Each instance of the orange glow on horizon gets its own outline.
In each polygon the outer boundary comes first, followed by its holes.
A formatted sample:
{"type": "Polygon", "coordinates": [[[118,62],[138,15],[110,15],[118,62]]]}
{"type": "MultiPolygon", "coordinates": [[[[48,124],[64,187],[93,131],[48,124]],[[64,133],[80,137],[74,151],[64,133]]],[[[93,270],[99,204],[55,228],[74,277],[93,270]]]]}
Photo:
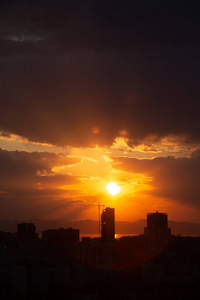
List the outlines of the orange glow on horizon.
{"type": "MultiPolygon", "coordinates": [[[[56,149],[55,155],[47,151],[46,147],[39,145],[37,157],[34,152],[36,149],[34,144],[33,152],[25,153],[25,151],[12,155],[29,157],[38,164],[41,163],[41,167],[37,168],[35,177],[27,177],[25,182],[15,178],[12,184],[15,189],[22,189],[26,187],[26,198],[42,203],[47,207],[43,213],[46,218],[57,218],[61,217],[71,220],[98,219],[97,203],[99,202],[106,207],[111,207],[115,208],[116,216],[116,220],[121,221],[134,221],[146,217],[147,212],[159,211],[168,213],[170,217],[175,220],[190,220],[190,216],[188,216],[189,207],[182,205],[175,199],[168,197],[164,197],[165,191],[171,182],[167,177],[166,181],[163,175],[164,169],[162,166],[158,169],[159,163],[155,164],[153,157],[147,158],[150,148],[143,154],[139,144],[134,150],[141,154],[136,158],[136,152],[128,148],[126,137],[124,136],[115,140],[114,146],[110,147],[83,148],[66,148],[65,154],[61,148],[56,149]],[[128,158],[133,158],[133,165],[129,164],[128,158]]],[[[9,192],[4,188],[0,193],[5,194],[5,198],[9,196],[9,192]]],[[[99,133],[99,128],[94,126],[94,134],[99,133]]],[[[195,209],[190,208],[193,214],[198,218],[195,209]]],[[[157,151],[157,155],[161,155],[162,152],[157,151]]]]}

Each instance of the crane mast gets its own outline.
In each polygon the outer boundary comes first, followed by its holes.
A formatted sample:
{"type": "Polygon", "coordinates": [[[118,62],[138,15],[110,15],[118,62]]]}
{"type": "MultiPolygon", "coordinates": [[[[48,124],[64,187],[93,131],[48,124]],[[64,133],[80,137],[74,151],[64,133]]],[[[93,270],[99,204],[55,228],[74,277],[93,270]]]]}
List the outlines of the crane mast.
{"type": "Polygon", "coordinates": [[[98,212],[99,226],[99,238],[101,235],[101,207],[104,207],[106,205],[101,205],[99,201],[98,203],[98,212]]]}

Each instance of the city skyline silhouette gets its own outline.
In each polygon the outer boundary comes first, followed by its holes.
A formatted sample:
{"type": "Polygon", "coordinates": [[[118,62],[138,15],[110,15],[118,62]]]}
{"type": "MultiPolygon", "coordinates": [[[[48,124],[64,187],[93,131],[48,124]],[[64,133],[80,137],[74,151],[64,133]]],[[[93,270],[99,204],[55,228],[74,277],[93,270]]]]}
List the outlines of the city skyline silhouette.
{"type": "Polygon", "coordinates": [[[0,273],[2,277],[0,293],[1,299],[9,300],[22,299],[42,299],[46,300],[66,297],[72,299],[86,299],[91,297],[95,299],[110,299],[111,294],[117,299],[121,298],[122,294],[137,299],[150,299],[152,296],[165,299],[177,299],[177,295],[183,296],[187,299],[198,296],[200,291],[197,283],[200,275],[200,267],[198,262],[200,246],[200,236],[196,237],[173,235],[168,225],[168,217],[166,213],[154,212],[147,214],[147,226],[142,234],[135,236],[123,236],[117,239],[115,237],[115,208],[106,207],[101,212],[101,236],[93,238],[89,237],[80,237],[80,232],[78,228],[66,228],[62,227],[55,229],[48,228],[42,232],[42,238],[38,235],[36,227],[33,223],[17,223],[17,232],[13,233],[0,231],[0,273]]]}

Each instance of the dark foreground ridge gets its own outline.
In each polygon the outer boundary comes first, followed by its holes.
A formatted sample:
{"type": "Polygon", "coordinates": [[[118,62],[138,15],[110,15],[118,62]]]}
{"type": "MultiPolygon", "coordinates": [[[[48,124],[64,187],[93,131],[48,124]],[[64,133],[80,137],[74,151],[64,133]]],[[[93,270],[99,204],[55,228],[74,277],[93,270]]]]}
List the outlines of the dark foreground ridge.
{"type": "Polygon", "coordinates": [[[81,241],[79,229],[70,228],[44,229],[39,239],[34,223],[18,223],[16,233],[0,231],[0,300],[31,299],[43,300],[64,299],[132,299],[136,300],[147,299],[199,299],[200,293],[200,237],[187,237],[172,235],[168,224],[167,215],[157,212],[147,215],[147,221],[143,230],[143,234],[136,236],[124,236],[119,239],[114,238],[115,231],[114,208],[105,208],[101,216],[101,237],[93,238],[83,237],[81,241]]]}

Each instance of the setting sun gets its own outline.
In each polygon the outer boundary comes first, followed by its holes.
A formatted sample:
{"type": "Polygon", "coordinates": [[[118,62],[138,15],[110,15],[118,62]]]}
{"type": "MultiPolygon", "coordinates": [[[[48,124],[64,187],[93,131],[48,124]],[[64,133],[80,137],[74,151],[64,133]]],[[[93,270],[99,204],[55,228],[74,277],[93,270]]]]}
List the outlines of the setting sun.
{"type": "Polygon", "coordinates": [[[110,183],[108,183],[106,187],[107,191],[112,195],[115,195],[119,193],[121,188],[121,187],[116,184],[117,183],[112,182],[110,183]]]}

